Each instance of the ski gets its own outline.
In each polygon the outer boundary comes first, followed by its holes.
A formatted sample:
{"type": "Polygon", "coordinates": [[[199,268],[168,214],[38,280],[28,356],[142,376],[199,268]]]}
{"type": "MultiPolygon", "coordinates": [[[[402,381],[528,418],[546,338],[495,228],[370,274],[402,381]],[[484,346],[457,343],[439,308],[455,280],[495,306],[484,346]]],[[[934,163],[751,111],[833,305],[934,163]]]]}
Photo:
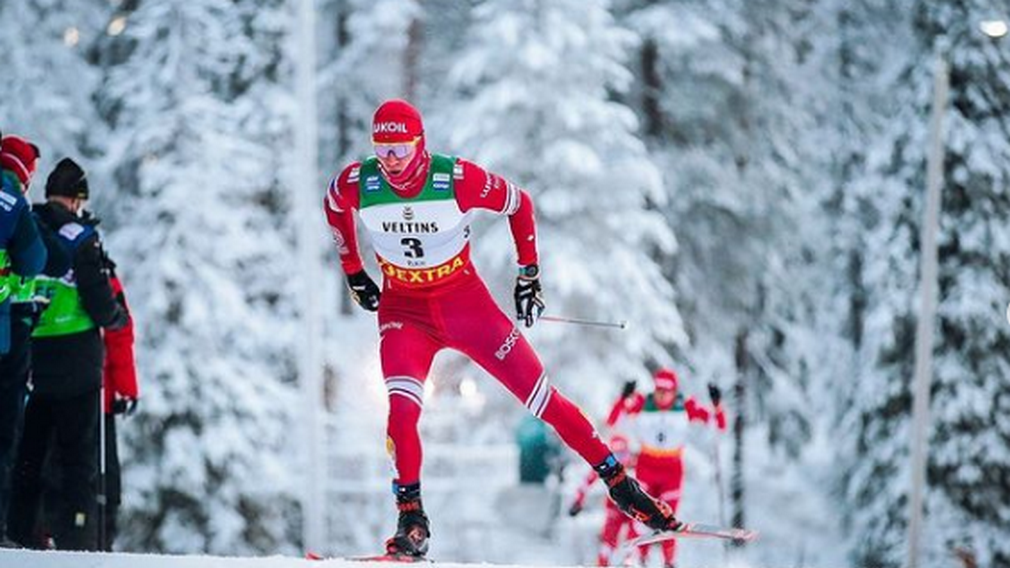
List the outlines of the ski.
{"type": "Polygon", "coordinates": [[[401,563],[434,563],[425,557],[420,557],[408,555],[386,554],[345,557],[326,557],[309,551],[305,556],[306,559],[319,561],[330,560],[344,560],[358,562],[378,562],[401,563]]]}
{"type": "Polygon", "coordinates": [[[359,562],[381,562],[404,563],[433,563],[432,561],[424,557],[413,556],[409,555],[384,554],[379,555],[365,556],[359,556],[344,558],[347,560],[359,562]]]}
{"type": "Polygon", "coordinates": [[[680,528],[670,531],[662,531],[644,535],[626,542],[625,546],[630,549],[639,546],[643,546],[674,539],[687,537],[696,538],[715,538],[743,542],[748,542],[757,539],[758,533],[752,530],[737,528],[726,528],[718,526],[699,523],[684,523],[680,528]]]}

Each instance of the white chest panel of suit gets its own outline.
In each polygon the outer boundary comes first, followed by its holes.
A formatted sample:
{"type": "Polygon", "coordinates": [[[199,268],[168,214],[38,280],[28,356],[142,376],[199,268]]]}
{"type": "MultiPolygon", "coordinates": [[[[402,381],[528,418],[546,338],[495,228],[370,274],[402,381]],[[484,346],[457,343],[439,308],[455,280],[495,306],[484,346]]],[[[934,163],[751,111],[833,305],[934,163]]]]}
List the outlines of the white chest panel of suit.
{"type": "Polygon", "coordinates": [[[651,410],[645,409],[635,417],[632,426],[633,436],[642,449],[664,451],[670,451],[681,449],[688,441],[692,429],[686,412],[682,410],[651,410]]]}
{"type": "Polygon", "coordinates": [[[436,267],[443,264],[462,252],[469,240],[470,232],[470,212],[462,213],[455,199],[446,200],[410,201],[376,204],[359,211],[359,215],[377,254],[384,260],[400,267],[411,269],[436,267]]]}

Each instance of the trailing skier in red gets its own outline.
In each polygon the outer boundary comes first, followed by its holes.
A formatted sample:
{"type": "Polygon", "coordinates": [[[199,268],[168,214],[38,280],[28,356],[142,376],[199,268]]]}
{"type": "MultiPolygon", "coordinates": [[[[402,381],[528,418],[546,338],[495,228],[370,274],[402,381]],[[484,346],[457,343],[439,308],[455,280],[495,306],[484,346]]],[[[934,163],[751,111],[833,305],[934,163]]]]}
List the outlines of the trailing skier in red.
{"type": "MultiPolygon", "coordinates": [[[[709,390],[712,407],[707,407],[692,397],[686,397],[678,391],[678,377],[674,371],[663,368],[654,374],[654,391],[646,396],[626,390],[614,405],[608,417],[608,425],[628,435],[637,454],[636,475],[648,492],[657,496],[675,512],[680,502],[684,470],[683,453],[691,425],[713,425],[720,431],[726,431],[726,415],[721,403],[721,390],[710,383],[709,390]]],[[[664,567],[673,567],[676,548],[676,539],[662,540],[664,567]]]]}

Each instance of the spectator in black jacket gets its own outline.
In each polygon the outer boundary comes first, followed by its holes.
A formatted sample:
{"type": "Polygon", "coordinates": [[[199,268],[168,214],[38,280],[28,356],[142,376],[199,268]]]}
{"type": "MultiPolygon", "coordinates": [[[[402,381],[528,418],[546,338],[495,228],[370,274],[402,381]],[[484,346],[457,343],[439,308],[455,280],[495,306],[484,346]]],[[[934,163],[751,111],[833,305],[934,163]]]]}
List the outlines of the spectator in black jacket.
{"type": "Polygon", "coordinates": [[[42,488],[42,468],[52,440],[58,445],[61,496],[60,514],[52,527],[56,548],[74,550],[95,550],[97,546],[97,520],[95,494],[97,471],[99,403],[104,357],[101,329],[119,329],[128,323],[128,316],[113,294],[95,219],[82,209],[90,193],[85,172],[72,159],[64,158],[46,180],[46,203],[35,206],[39,218],[55,231],[72,257],[72,269],[59,278],[40,277],[36,290],[50,300],[33,334],[32,364],[33,388],[25,413],[24,434],[16,462],[8,524],[8,537],[27,547],[41,547],[45,544],[36,532],[42,488]]]}

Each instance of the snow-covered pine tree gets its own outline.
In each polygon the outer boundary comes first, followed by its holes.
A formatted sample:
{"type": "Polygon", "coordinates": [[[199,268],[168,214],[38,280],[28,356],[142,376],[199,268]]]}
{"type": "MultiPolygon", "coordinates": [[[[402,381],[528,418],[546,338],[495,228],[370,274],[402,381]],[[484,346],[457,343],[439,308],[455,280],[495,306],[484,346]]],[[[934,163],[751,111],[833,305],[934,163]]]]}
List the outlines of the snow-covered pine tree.
{"type": "Polygon", "coordinates": [[[824,73],[837,88],[826,98],[832,112],[825,117],[834,135],[825,146],[832,155],[831,168],[832,186],[825,195],[824,208],[832,236],[832,248],[826,265],[834,275],[831,298],[838,304],[827,309],[836,319],[837,326],[831,334],[841,336],[854,352],[862,347],[867,292],[864,277],[867,232],[879,221],[873,205],[878,194],[877,181],[866,175],[875,141],[900,103],[890,93],[896,75],[907,65],[911,35],[909,20],[911,0],[867,1],[827,0],[826,5],[830,24],[838,31],[826,48],[832,51],[832,68],[824,73]]]}
{"type": "Polygon", "coordinates": [[[823,221],[830,234],[828,253],[819,264],[827,275],[818,317],[825,350],[817,395],[832,434],[834,459],[838,465],[831,481],[843,521],[851,538],[846,547],[862,559],[867,542],[864,524],[871,514],[885,514],[863,498],[855,499],[850,491],[852,468],[861,466],[868,450],[862,442],[870,417],[851,410],[865,405],[866,396],[877,396],[875,368],[878,336],[867,337],[870,299],[882,297],[875,291],[879,281],[869,277],[870,259],[876,252],[876,235],[886,221],[881,214],[890,195],[900,199],[903,191],[888,180],[888,170],[880,165],[888,159],[892,138],[884,134],[896,127],[893,118],[906,103],[894,94],[902,71],[907,68],[913,42],[910,20],[912,2],[908,0],[868,1],[830,0],[824,4],[837,32],[826,48],[835,52],[825,69],[835,90],[827,95],[832,112],[824,118],[831,134],[824,147],[833,156],[830,169],[832,186],[822,194],[823,221]]]}
{"type": "Polygon", "coordinates": [[[111,214],[109,242],[134,305],[143,400],[137,417],[122,426],[125,441],[123,547],[145,551],[247,553],[293,549],[298,525],[293,485],[296,481],[294,401],[290,386],[295,374],[292,353],[294,308],[285,283],[298,275],[292,261],[287,189],[292,103],[287,86],[291,69],[283,57],[291,16],[282,0],[195,0],[184,2],[142,1],[130,4],[122,34],[107,46],[109,66],[98,99],[103,116],[113,130],[107,156],[119,189],[111,214]]]}
{"type": "MultiPolygon", "coordinates": [[[[411,68],[418,56],[408,57],[409,52],[420,48],[411,37],[411,27],[421,20],[423,12],[417,0],[324,0],[320,3],[319,18],[327,31],[321,35],[320,46],[322,53],[319,80],[321,122],[319,126],[321,173],[328,178],[337,174],[343,166],[370,153],[370,120],[375,109],[384,99],[407,96],[408,78],[417,71],[411,68]]],[[[341,291],[341,313],[351,315],[355,309],[347,293],[341,291]]],[[[338,289],[344,290],[342,278],[338,273],[338,289]]],[[[331,251],[332,264],[337,265],[335,251],[331,251]]],[[[339,361],[331,361],[332,365],[341,366],[339,361]]],[[[367,247],[367,239],[360,242],[367,247]]]]}
{"type": "Polygon", "coordinates": [[[325,164],[327,170],[338,169],[345,161],[358,159],[370,151],[370,120],[375,109],[384,99],[407,96],[409,71],[410,26],[424,14],[417,0],[360,0],[340,1],[328,0],[322,3],[320,12],[324,20],[334,22],[336,33],[323,35],[322,46],[326,55],[321,58],[320,83],[323,122],[320,129],[324,158],[333,162],[325,164]]]}
{"type": "Polygon", "coordinates": [[[627,23],[641,35],[639,111],[650,127],[647,141],[661,166],[672,198],[663,212],[680,237],[681,251],[665,272],[676,284],[693,346],[689,356],[696,382],[716,381],[726,385],[735,374],[734,347],[745,334],[757,385],[751,391],[771,442],[796,454],[810,435],[809,406],[805,390],[810,378],[813,279],[810,260],[817,257],[818,224],[803,222],[815,206],[816,187],[823,182],[818,146],[804,141],[816,138],[812,94],[802,88],[809,75],[810,10],[791,8],[776,2],[720,0],[708,2],[628,1],[627,23]]]}
{"type": "Polygon", "coordinates": [[[42,154],[31,198],[41,200],[45,178],[52,166],[63,157],[72,156],[88,169],[104,136],[103,125],[97,120],[91,97],[98,84],[98,72],[88,62],[88,50],[106,31],[110,10],[108,3],[100,0],[75,1],[67,0],[34,0],[30,2],[0,2],[0,53],[4,53],[0,84],[0,129],[27,137],[39,146],[42,154]]]}
{"type": "MultiPolygon", "coordinates": [[[[614,100],[614,93],[627,89],[631,76],[624,64],[633,36],[614,22],[607,0],[518,1],[489,0],[476,6],[468,40],[448,79],[459,92],[459,102],[440,115],[439,127],[451,132],[450,148],[529,190],[537,209],[541,261],[548,313],[610,321],[629,320],[630,330],[620,333],[542,323],[532,333],[553,378],[599,410],[614,395],[622,378],[643,375],[646,362],[669,361],[668,349],[684,345],[686,340],[672,290],[654,256],[674,252],[676,239],[655,208],[667,199],[661,176],[636,134],[637,121],[630,109],[614,100]]],[[[507,223],[494,223],[476,241],[477,263],[509,311],[516,267],[507,223]]]]}
{"type": "Polygon", "coordinates": [[[942,52],[950,65],[950,98],[945,125],[946,158],[939,237],[939,300],[932,386],[932,424],[927,471],[925,559],[928,565],[949,564],[953,547],[975,551],[980,565],[1003,566],[1010,564],[1010,511],[1006,504],[1006,488],[1010,483],[1010,424],[1006,420],[1010,390],[1010,331],[1003,320],[1007,275],[1010,270],[1010,234],[1005,220],[1010,217],[1010,144],[1005,134],[1010,128],[1010,46],[998,44],[978,32],[977,23],[990,16],[991,3],[980,0],[918,2],[912,15],[916,41],[909,62],[892,89],[905,103],[891,120],[874,168],[882,182],[877,206],[883,219],[868,248],[872,252],[866,275],[873,289],[867,320],[866,344],[873,347],[874,370],[860,379],[862,395],[854,400],[850,423],[858,428],[856,459],[849,476],[849,497],[855,501],[853,520],[859,543],[855,559],[862,565],[899,566],[906,551],[909,424],[918,298],[919,235],[925,192],[926,151],[936,52],[942,52]]]}

